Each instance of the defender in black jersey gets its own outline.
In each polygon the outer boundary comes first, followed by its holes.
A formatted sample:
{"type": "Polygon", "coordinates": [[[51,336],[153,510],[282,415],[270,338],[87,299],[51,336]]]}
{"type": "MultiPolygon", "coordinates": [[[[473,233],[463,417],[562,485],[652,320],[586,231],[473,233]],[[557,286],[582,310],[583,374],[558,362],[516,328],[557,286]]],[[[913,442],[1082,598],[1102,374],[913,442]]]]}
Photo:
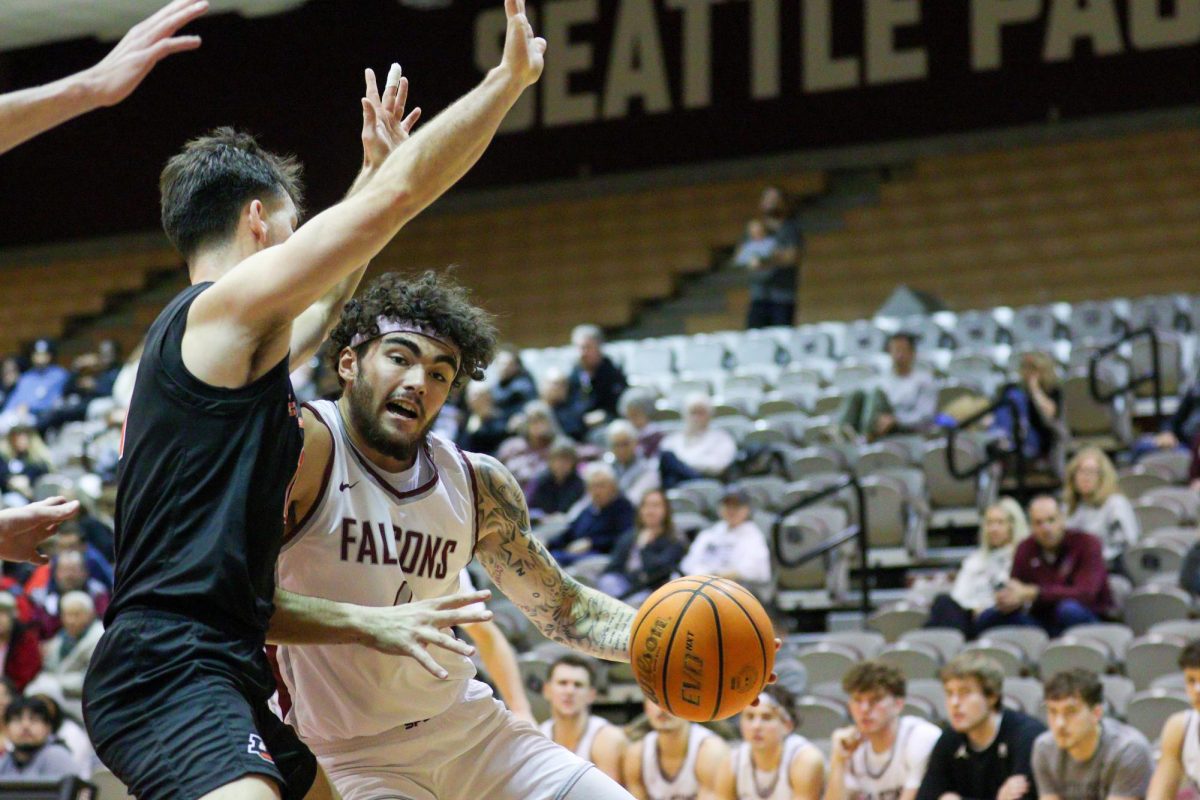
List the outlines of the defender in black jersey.
{"type": "Polygon", "coordinates": [[[288,372],[313,354],[356,286],[366,263],[414,216],[456,182],[481,155],[509,108],[540,73],[545,42],[534,38],[524,14],[511,13],[503,60],[480,84],[409,141],[415,115],[402,116],[406,84],[395,64],[381,99],[369,70],[363,109],[364,169],[347,198],[298,229],[299,165],[262,150],[252,138],[225,128],[191,142],[168,163],[161,177],[163,228],[187,261],[192,286],[170,303],[150,329],[129,413],[118,480],[116,583],[105,635],[95,652],[85,684],[85,720],[99,756],[142,800],[220,798],[331,797],[331,790],[308,750],[265,709],[273,686],[263,644],[356,641],[392,653],[411,654],[448,639],[439,628],[491,618],[487,611],[458,609],[488,596],[481,593],[387,608],[358,608],[275,591],[274,563],[280,547],[285,501],[303,442],[288,372]]]}

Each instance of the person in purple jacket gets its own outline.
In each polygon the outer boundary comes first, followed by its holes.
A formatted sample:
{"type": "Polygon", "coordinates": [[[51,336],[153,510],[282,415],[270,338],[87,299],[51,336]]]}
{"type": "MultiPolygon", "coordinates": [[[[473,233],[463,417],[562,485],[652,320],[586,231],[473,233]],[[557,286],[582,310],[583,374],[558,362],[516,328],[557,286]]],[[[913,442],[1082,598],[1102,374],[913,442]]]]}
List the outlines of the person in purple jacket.
{"type": "Polygon", "coordinates": [[[1064,513],[1058,500],[1048,495],[1040,495],[1030,503],[1029,512],[1032,535],[1017,547],[1008,583],[996,587],[995,606],[982,612],[977,623],[980,631],[1000,625],[1037,625],[1045,629],[1052,637],[1075,625],[1099,621],[1113,606],[1100,539],[1090,534],[1066,528],[1064,513]]]}

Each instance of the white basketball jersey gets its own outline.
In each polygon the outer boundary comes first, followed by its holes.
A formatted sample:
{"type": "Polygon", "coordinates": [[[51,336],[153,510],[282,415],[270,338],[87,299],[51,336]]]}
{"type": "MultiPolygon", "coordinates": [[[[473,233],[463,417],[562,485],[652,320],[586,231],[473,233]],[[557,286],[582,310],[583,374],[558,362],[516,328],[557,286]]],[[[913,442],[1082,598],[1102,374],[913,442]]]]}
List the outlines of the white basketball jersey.
{"type": "Polygon", "coordinates": [[[650,800],[696,800],[699,794],[699,787],[696,775],[696,762],[701,744],[705,739],[716,734],[701,726],[694,723],[690,729],[686,756],[676,775],[668,780],[659,766],[657,746],[658,734],[656,730],[651,732],[643,739],[642,781],[650,800]]]}
{"type": "MultiPolygon", "coordinates": [[[[592,761],[591,752],[596,734],[603,728],[611,724],[606,719],[593,715],[589,715],[585,725],[584,732],[573,752],[580,757],[588,761],[592,761]]],[[[554,721],[552,717],[539,724],[539,729],[547,738],[554,739],[554,721]]]]}
{"type": "Polygon", "coordinates": [[[909,716],[902,716],[899,720],[896,738],[892,748],[884,753],[873,753],[869,742],[863,742],[854,752],[848,764],[845,780],[847,792],[852,800],[898,800],[909,777],[907,752],[911,736],[927,733],[931,737],[929,750],[940,734],[940,728],[925,720],[909,716]]]}
{"type": "Polygon", "coordinates": [[[1195,785],[1200,786],[1200,712],[1191,710],[1187,714],[1181,759],[1185,774],[1195,785]]]}
{"type": "MultiPolygon", "coordinates": [[[[366,606],[387,606],[453,594],[459,590],[461,571],[471,559],[475,543],[475,475],[465,455],[451,443],[431,433],[411,469],[401,473],[387,473],[370,462],[350,441],[336,403],[318,400],[306,405],[330,431],[333,447],[324,485],[314,507],[285,540],[277,567],[278,586],[295,593],[366,606]]],[[[428,652],[448,671],[448,680],[438,680],[411,658],[383,654],[359,644],[283,646],[277,650],[280,670],[293,700],[288,720],[306,742],[314,745],[374,735],[436,716],[461,698],[475,670],[470,659],[433,646],[428,652]]]]}
{"type": "Polygon", "coordinates": [[[767,773],[754,768],[751,752],[751,745],[744,741],[735,748],[732,756],[736,781],[736,793],[738,800],[790,800],[794,796],[790,784],[789,772],[791,764],[799,751],[811,744],[806,738],[797,734],[791,734],[784,739],[780,764],[774,772],[767,773]]]}

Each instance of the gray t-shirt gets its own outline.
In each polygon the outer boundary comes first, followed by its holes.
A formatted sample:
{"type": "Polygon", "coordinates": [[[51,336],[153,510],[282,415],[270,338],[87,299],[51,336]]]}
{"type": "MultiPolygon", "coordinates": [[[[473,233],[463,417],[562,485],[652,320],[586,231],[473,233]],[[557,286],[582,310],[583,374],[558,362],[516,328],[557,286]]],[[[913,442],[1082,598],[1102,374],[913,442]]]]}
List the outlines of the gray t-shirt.
{"type": "Polygon", "coordinates": [[[1095,753],[1087,762],[1079,762],[1058,748],[1050,732],[1043,733],[1035,742],[1033,750],[1033,770],[1039,796],[1055,795],[1064,800],[1104,800],[1109,797],[1145,797],[1154,767],[1150,744],[1142,734],[1133,728],[1110,719],[1103,719],[1101,737],[1095,753]]]}
{"type": "Polygon", "coordinates": [[[78,768],[68,749],[61,743],[56,740],[51,740],[37,752],[29,762],[22,766],[15,761],[11,753],[4,754],[0,761],[0,780],[9,779],[23,779],[46,778],[55,779],[78,774],[78,768]]]}

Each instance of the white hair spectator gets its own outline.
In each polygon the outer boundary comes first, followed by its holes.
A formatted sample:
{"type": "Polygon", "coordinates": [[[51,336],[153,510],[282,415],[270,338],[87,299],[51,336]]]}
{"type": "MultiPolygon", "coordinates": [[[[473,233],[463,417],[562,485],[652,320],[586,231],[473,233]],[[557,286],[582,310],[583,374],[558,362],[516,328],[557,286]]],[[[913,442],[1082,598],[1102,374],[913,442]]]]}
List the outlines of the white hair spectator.
{"type": "Polygon", "coordinates": [[[597,483],[607,481],[615,485],[617,481],[615,473],[611,466],[603,462],[593,462],[584,467],[582,474],[585,484],[590,485],[597,483]]]}
{"type": "Polygon", "coordinates": [[[627,390],[622,396],[619,402],[618,409],[621,417],[630,418],[630,411],[639,412],[643,416],[649,418],[656,409],[656,398],[651,391],[643,387],[634,387],[627,390]]]}
{"type": "Polygon", "coordinates": [[[614,421],[609,424],[606,430],[606,434],[607,440],[610,446],[617,440],[621,438],[631,439],[636,442],[638,434],[636,428],[626,420],[620,419],[614,421]]]}
{"type": "Polygon", "coordinates": [[[573,345],[578,346],[584,342],[589,341],[593,341],[601,345],[604,341],[603,333],[598,326],[590,324],[583,324],[575,327],[572,332],[571,337],[571,341],[573,345]]]}
{"type": "Polygon", "coordinates": [[[61,597],[60,608],[65,611],[75,608],[83,610],[92,615],[95,615],[95,607],[93,599],[87,594],[81,591],[70,591],[61,597]]]}
{"type": "Polygon", "coordinates": [[[713,407],[711,400],[708,395],[697,392],[687,396],[685,403],[685,411],[699,410],[703,410],[711,414],[713,407]]]}

